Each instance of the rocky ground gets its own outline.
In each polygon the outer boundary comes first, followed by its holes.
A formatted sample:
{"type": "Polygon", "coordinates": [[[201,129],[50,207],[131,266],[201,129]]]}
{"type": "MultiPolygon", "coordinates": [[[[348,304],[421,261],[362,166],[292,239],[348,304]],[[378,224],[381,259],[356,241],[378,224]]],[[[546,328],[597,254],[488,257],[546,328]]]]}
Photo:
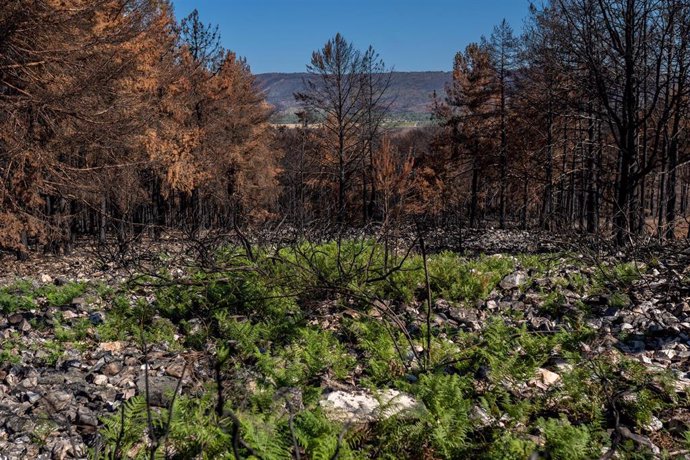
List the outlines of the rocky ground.
{"type": "MultiPolygon", "coordinates": [[[[144,360],[138,347],[122,341],[100,342],[95,328],[104,322],[108,308],[94,296],[79,296],[62,306],[49,306],[44,299],[38,298],[37,308],[8,315],[0,319],[0,337],[4,349],[0,365],[0,408],[3,422],[0,431],[0,453],[9,459],[44,458],[86,458],[89,451],[87,444],[93,445],[99,425],[99,417],[114,411],[120,403],[143,391],[144,360]],[[73,330],[84,330],[81,336],[73,330]]],[[[181,352],[173,352],[153,346],[148,352],[149,390],[153,401],[162,400],[165,390],[174,389],[188,354],[181,352]]],[[[193,366],[187,370],[190,386],[194,377],[193,366]]]]}
{"type": "MultiPolygon", "coordinates": [[[[115,414],[124,402],[148,391],[149,404],[165,408],[174,392],[190,395],[202,394],[213,379],[212,369],[203,353],[184,345],[186,330],[173,330],[173,340],[148,343],[144,350],[137,338],[117,333],[118,324],[110,322],[113,307],[111,292],[132,275],[130,270],[103,267],[82,254],[69,257],[36,259],[28,262],[7,261],[0,279],[6,306],[14,299],[30,298],[22,308],[6,308],[0,322],[0,459],[52,459],[85,458],[99,451],[104,416],[115,414]],[[64,292],[66,286],[78,293],[73,297],[64,292]]],[[[651,373],[665,372],[673,375],[672,384],[680,403],[653,414],[642,430],[622,425],[614,428],[623,438],[656,454],[682,456],[687,453],[673,438],[682,438],[690,428],[690,410],[685,406],[690,390],[690,251],[679,246],[661,254],[654,260],[628,260],[625,273],[608,272],[612,279],[600,276],[597,264],[611,265],[618,262],[614,255],[595,259],[585,255],[553,255],[548,270],[532,268],[520,262],[483,298],[466,303],[435,297],[431,322],[438,330],[481,335],[490,318],[499,316],[511,325],[545,335],[582,326],[596,331],[596,339],[581,346],[584,359],[613,353],[636,360],[651,373]],[[592,294],[585,286],[595,277],[602,286],[617,287],[592,294]]],[[[353,424],[369,423],[424,404],[416,396],[392,388],[378,393],[358,384],[357,371],[347,378],[322,377],[320,385],[324,389],[319,404],[330,419],[353,424]]],[[[560,386],[562,377],[573,369],[567,358],[556,355],[539,365],[533,377],[509,390],[514,393],[548,390],[560,386]]],[[[515,233],[513,240],[504,235],[483,246],[496,257],[511,258],[510,252],[541,251],[551,243],[538,244],[526,233],[515,233]]],[[[411,331],[424,326],[426,318],[424,301],[387,304],[411,331]]],[[[470,415],[477,426],[496,426],[506,422],[475,403],[470,415]]],[[[326,301],[323,315],[314,321],[327,330],[336,328],[342,311],[336,313],[326,301]]],[[[127,291],[131,305],[152,295],[150,290],[139,288],[127,291]]],[[[400,374],[412,384],[418,379],[411,364],[400,374]]],[[[422,346],[407,352],[410,362],[421,359],[422,346]]],[[[483,247],[474,235],[464,243],[476,250],[483,247]]],[[[634,387],[620,398],[637,398],[634,387]]]]}

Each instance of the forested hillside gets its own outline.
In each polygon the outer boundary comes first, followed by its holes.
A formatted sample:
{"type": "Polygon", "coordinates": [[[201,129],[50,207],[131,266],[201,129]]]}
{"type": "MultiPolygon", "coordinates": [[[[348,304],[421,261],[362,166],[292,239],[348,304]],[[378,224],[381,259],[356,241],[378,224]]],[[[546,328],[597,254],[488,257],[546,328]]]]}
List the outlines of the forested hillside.
{"type": "MultiPolygon", "coordinates": [[[[430,119],[429,113],[431,96],[435,93],[441,94],[451,79],[451,73],[438,71],[420,72],[401,72],[393,71],[388,96],[391,100],[390,117],[396,120],[414,120],[428,123],[430,119]]],[[[295,113],[299,111],[300,107],[294,97],[294,93],[301,91],[303,87],[305,78],[309,78],[309,73],[269,73],[256,75],[259,87],[264,91],[268,103],[275,107],[274,119],[295,122],[296,118],[295,113]]]]}

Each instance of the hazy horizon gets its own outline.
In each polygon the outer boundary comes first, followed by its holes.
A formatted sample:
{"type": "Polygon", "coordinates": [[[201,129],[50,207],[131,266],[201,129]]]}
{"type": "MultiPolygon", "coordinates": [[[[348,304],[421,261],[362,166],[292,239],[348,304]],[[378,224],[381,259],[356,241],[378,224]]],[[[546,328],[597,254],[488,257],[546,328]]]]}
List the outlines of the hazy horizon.
{"type": "MultiPolygon", "coordinates": [[[[453,72],[449,69],[437,70],[405,70],[393,69],[393,73],[449,73],[453,72]]],[[[257,75],[272,74],[297,74],[308,73],[305,68],[304,70],[288,71],[276,71],[256,72],[252,72],[257,75]]]]}

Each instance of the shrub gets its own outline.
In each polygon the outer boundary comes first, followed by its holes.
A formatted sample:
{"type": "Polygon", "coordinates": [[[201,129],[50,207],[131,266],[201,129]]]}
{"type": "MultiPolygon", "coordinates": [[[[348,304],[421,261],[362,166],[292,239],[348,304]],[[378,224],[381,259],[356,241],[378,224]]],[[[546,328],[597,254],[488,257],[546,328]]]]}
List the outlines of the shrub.
{"type": "Polygon", "coordinates": [[[451,252],[443,252],[430,258],[428,264],[433,293],[437,297],[452,301],[474,301],[485,298],[504,276],[514,270],[514,262],[511,258],[501,257],[482,256],[474,260],[467,260],[451,252]]]}
{"type": "Polygon", "coordinates": [[[54,329],[55,339],[59,342],[72,342],[81,341],[86,339],[91,325],[87,318],[81,318],[72,325],[71,327],[62,325],[60,321],[55,320],[54,329]]]}
{"type": "Polygon", "coordinates": [[[146,417],[146,400],[141,396],[136,396],[123,403],[118,412],[110,416],[102,418],[103,427],[100,431],[100,434],[103,438],[103,446],[102,450],[92,452],[91,457],[96,459],[123,458],[136,445],[143,442],[142,435],[145,431],[147,426],[146,417]]]}
{"type": "Polygon", "coordinates": [[[81,295],[86,291],[87,287],[86,283],[68,283],[64,286],[46,285],[36,289],[29,281],[21,280],[10,286],[0,289],[0,313],[9,314],[19,311],[34,309],[37,305],[35,299],[37,297],[45,297],[49,305],[54,306],[62,306],[68,304],[75,298],[81,295]]]}
{"type": "Polygon", "coordinates": [[[86,283],[71,282],[62,286],[48,285],[39,288],[36,293],[41,296],[45,297],[49,305],[58,307],[69,304],[74,299],[85,293],[87,287],[86,283]]]}
{"type": "MultiPolygon", "coordinates": [[[[404,373],[405,369],[397,350],[392,335],[381,322],[369,320],[351,321],[346,327],[351,334],[356,347],[363,352],[366,365],[365,372],[375,384],[387,383],[404,373]]],[[[397,337],[399,344],[407,343],[397,337]]]]}
{"type": "Polygon", "coordinates": [[[17,343],[11,340],[6,340],[2,343],[2,347],[0,350],[0,366],[8,364],[17,364],[21,362],[21,357],[18,351],[17,347],[17,343]]]}
{"type": "Polygon", "coordinates": [[[623,293],[615,292],[609,297],[608,302],[609,306],[621,309],[626,307],[630,305],[631,303],[630,297],[623,293]]]}
{"type": "Polygon", "coordinates": [[[310,382],[319,376],[331,371],[337,379],[344,379],[348,374],[354,365],[354,358],[348,354],[345,348],[331,332],[307,328],[299,330],[297,339],[281,350],[272,349],[277,354],[275,358],[266,353],[260,354],[259,359],[259,364],[265,375],[273,376],[278,386],[292,386],[310,382]]]}
{"type": "Polygon", "coordinates": [[[108,341],[125,340],[130,337],[135,335],[139,328],[140,320],[136,315],[137,309],[130,305],[128,298],[124,295],[120,294],[115,296],[112,300],[110,308],[105,322],[97,326],[96,330],[99,339],[103,341],[108,341]]]}
{"type": "Polygon", "coordinates": [[[558,419],[540,419],[537,423],[542,430],[546,441],[544,447],[552,459],[557,460],[585,460],[597,457],[590,433],[586,426],[581,426],[577,427],[572,425],[567,418],[562,417],[558,419]]]}
{"type": "Polygon", "coordinates": [[[6,287],[0,288],[0,313],[7,314],[11,314],[20,311],[30,310],[36,307],[36,303],[34,299],[35,295],[35,289],[31,282],[27,280],[18,280],[11,285],[6,287]]]}
{"type": "Polygon", "coordinates": [[[278,287],[270,285],[267,279],[253,269],[248,270],[211,274],[197,273],[192,276],[192,283],[188,285],[177,284],[160,288],[156,292],[156,308],[160,314],[176,323],[182,320],[187,320],[198,317],[209,317],[216,311],[225,311],[231,314],[240,314],[263,318],[278,315],[285,315],[288,310],[295,309],[294,299],[278,287]]]}
{"type": "Polygon", "coordinates": [[[9,289],[5,288],[0,290],[0,312],[4,314],[11,314],[20,311],[30,310],[36,307],[36,303],[31,297],[12,293],[9,289]]]}
{"type": "Polygon", "coordinates": [[[468,446],[468,437],[472,429],[473,424],[469,417],[471,402],[466,396],[471,386],[471,381],[458,375],[429,374],[421,376],[419,382],[410,388],[427,409],[415,414],[405,414],[404,418],[394,417],[380,423],[379,440],[382,444],[382,450],[390,455],[386,458],[420,458],[425,455],[434,458],[466,458],[466,450],[468,446]]]}
{"type": "Polygon", "coordinates": [[[630,285],[639,279],[644,270],[644,268],[638,264],[630,262],[628,263],[620,263],[612,265],[599,266],[593,277],[594,284],[597,290],[602,290],[607,286],[615,286],[623,288],[630,285]]]}
{"type": "Polygon", "coordinates": [[[295,436],[299,444],[303,446],[309,458],[325,460],[335,458],[336,449],[339,453],[338,458],[352,459],[357,458],[366,458],[363,454],[359,455],[351,449],[346,428],[339,424],[331,422],[325,417],[320,409],[310,411],[304,411],[299,413],[294,420],[295,436]],[[341,442],[337,441],[342,437],[341,442]]]}
{"type": "Polygon", "coordinates": [[[317,245],[304,243],[295,248],[284,248],[278,252],[278,261],[270,265],[270,273],[273,278],[297,287],[301,287],[308,299],[319,299],[332,298],[338,291],[372,297],[378,297],[396,301],[408,302],[414,299],[416,291],[422,284],[424,279],[420,256],[410,254],[407,258],[389,251],[387,261],[385,247],[373,240],[343,240],[339,246],[336,241],[317,245]]]}
{"type": "Polygon", "coordinates": [[[537,450],[537,446],[533,441],[522,439],[510,433],[505,433],[493,442],[487,455],[487,458],[491,460],[526,460],[530,458],[533,453],[537,450]]]}

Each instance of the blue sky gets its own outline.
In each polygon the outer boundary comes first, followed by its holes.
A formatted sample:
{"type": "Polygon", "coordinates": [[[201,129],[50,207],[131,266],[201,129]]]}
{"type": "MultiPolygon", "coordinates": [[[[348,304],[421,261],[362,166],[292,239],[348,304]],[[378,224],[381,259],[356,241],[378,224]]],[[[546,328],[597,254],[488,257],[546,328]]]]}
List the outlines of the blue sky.
{"type": "Polygon", "coordinates": [[[450,70],[454,54],[483,35],[489,35],[494,25],[506,18],[518,33],[528,12],[529,0],[254,0],[173,0],[176,16],[181,19],[196,7],[203,22],[218,24],[224,46],[247,58],[254,73],[275,72],[303,72],[313,50],[319,48],[338,31],[362,50],[372,44],[387,65],[401,71],[436,70],[450,70]]]}

